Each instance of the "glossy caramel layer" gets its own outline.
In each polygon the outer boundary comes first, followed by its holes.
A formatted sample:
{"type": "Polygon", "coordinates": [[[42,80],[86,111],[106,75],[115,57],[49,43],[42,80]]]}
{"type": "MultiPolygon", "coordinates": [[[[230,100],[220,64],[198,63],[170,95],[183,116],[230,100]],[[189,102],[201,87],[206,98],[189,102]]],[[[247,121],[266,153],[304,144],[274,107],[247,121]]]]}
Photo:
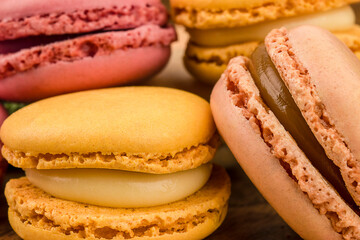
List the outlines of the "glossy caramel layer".
{"type": "Polygon", "coordinates": [[[352,209],[358,213],[357,207],[353,199],[346,188],[338,167],[327,157],[323,148],[318,142],[303,117],[286,86],[279,75],[275,67],[267,53],[265,46],[262,44],[256,49],[251,58],[253,64],[251,70],[255,83],[260,91],[261,97],[287,131],[288,131],[311,162],[312,164],[322,175],[336,190],[352,209]]]}

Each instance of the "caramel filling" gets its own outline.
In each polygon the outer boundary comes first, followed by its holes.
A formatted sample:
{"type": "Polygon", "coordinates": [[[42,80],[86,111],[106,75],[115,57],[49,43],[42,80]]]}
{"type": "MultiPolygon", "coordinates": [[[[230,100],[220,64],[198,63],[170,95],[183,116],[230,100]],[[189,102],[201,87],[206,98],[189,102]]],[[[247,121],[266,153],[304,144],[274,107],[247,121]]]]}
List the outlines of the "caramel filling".
{"type": "Polygon", "coordinates": [[[153,174],[123,171],[119,170],[95,169],[72,169],[50,170],[25,169],[26,175],[30,182],[44,191],[55,197],[67,200],[106,207],[115,207],[130,208],[149,207],[171,203],[185,198],[191,195],[203,187],[209,179],[212,169],[212,165],[208,163],[197,168],[168,174],[153,174]]]}
{"type": "Polygon", "coordinates": [[[244,27],[230,28],[221,28],[204,30],[198,29],[187,29],[191,37],[191,41],[201,46],[222,46],[236,44],[244,42],[257,41],[262,41],[269,32],[273,29],[283,27],[290,29],[302,25],[314,25],[333,31],[343,30],[351,28],[355,24],[356,20],[354,10],[349,6],[324,12],[323,12],[287,18],[278,19],[244,27]]]}
{"type": "Polygon", "coordinates": [[[251,57],[252,63],[250,71],[257,86],[260,92],[261,97],[287,131],[288,131],[308,158],[312,164],[321,174],[335,189],[339,194],[355,212],[359,214],[358,208],[346,187],[338,167],[327,157],[323,148],[318,142],[310,129],[293,99],[289,91],[279,75],[267,52],[264,44],[261,44],[254,52],[251,57]]]}

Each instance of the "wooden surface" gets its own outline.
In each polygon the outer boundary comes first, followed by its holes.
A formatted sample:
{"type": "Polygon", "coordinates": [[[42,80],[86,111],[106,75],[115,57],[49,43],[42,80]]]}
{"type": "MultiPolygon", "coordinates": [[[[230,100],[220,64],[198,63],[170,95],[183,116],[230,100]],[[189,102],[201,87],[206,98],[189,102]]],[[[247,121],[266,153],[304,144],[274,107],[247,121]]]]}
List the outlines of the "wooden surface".
{"type": "MultiPolygon", "coordinates": [[[[232,194],[230,199],[228,215],[220,228],[206,239],[213,240],[223,239],[226,240],[237,239],[248,240],[279,240],[284,239],[289,240],[294,239],[300,239],[300,237],[290,229],[263,198],[252,184],[236,162],[226,145],[222,145],[216,155],[214,161],[226,167],[232,181],[232,194]]],[[[159,75],[152,79],[141,84],[147,85],[166,86],[186,90],[197,94],[209,100],[212,87],[198,82],[187,73],[182,64],[182,58],[187,39],[187,35],[182,28],[178,28],[179,36],[179,41],[173,45],[173,53],[170,62],[164,71],[159,75]]],[[[16,240],[20,239],[12,230],[7,220],[7,205],[3,193],[4,183],[0,194],[0,240],[16,240]]],[[[9,168],[6,179],[22,176],[22,170],[13,168],[9,168]]]]}

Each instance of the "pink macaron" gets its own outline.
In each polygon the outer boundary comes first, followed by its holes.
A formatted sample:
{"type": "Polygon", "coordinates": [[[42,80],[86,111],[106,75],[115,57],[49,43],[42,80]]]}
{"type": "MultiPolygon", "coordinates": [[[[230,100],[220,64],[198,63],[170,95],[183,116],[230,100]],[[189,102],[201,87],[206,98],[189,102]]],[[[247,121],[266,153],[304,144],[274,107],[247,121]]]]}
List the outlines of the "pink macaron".
{"type": "Polygon", "coordinates": [[[302,26],[289,31],[283,28],[274,30],[267,35],[265,43],[256,50],[251,58],[239,57],[233,59],[214,88],[211,97],[211,106],[215,121],[220,133],[243,169],[258,189],[284,220],[304,239],[360,239],[360,103],[360,62],[349,49],[328,31],[312,26],[302,26]]]}
{"type": "Polygon", "coordinates": [[[176,38],[176,34],[172,26],[167,25],[168,15],[160,0],[107,0],[101,1],[91,0],[85,1],[55,0],[51,1],[39,0],[23,0],[21,4],[10,0],[3,0],[0,4],[0,99],[12,101],[19,101],[28,102],[59,94],[82,90],[99,88],[129,83],[152,76],[161,70],[166,64],[170,55],[170,45],[176,38]]]}

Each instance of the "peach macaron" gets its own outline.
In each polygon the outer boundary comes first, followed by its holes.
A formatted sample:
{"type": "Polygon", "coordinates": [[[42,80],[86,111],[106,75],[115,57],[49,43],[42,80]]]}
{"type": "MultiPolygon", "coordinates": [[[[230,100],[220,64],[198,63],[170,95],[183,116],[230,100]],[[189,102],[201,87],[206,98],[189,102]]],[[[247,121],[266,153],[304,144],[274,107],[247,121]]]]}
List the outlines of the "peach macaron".
{"type": "Polygon", "coordinates": [[[264,44],[256,49],[251,58],[239,57],[232,59],[213,91],[211,97],[211,107],[218,130],[249,177],[263,195],[285,221],[304,239],[360,239],[360,177],[360,126],[357,120],[360,116],[360,61],[347,47],[328,31],[314,26],[303,26],[290,30],[284,28],[272,30],[267,36],[264,44]]]}

